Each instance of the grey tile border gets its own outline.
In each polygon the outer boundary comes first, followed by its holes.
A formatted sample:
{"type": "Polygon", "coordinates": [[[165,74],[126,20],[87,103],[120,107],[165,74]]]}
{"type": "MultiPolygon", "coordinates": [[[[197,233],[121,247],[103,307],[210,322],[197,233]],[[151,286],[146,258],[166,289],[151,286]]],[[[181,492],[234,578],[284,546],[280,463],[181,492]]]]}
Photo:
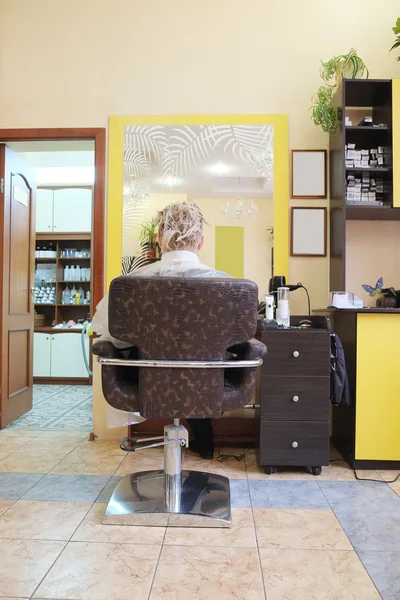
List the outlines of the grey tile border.
{"type": "Polygon", "coordinates": [[[0,499],[9,500],[16,500],[20,498],[39,482],[44,476],[44,474],[34,474],[12,473],[0,473],[0,499]]]}
{"type": "Polygon", "coordinates": [[[110,476],[83,475],[55,474],[50,473],[43,478],[23,496],[23,500],[38,500],[74,502],[94,502],[99,495],[110,480],[110,476]]]}

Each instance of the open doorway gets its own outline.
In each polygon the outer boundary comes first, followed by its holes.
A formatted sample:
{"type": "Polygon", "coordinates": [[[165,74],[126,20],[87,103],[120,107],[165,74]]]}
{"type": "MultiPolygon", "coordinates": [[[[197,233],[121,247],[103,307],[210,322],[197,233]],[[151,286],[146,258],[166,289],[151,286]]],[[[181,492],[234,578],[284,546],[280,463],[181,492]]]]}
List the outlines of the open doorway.
{"type": "MultiPolygon", "coordinates": [[[[8,385],[1,388],[1,428],[8,427],[16,429],[92,431],[92,392],[90,339],[84,332],[103,293],[104,231],[104,178],[105,130],[40,130],[10,131],[0,130],[0,143],[6,144],[8,153],[12,155],[33,174],[36,193],[31,194],[34,205],[33,225],[34,241],[31,280],[32,323],[27,342],[29,349],[24,355],[26,365],[20,365],[10,351],[7,366],[2,352],[2,375],[8,377],[8,385]],[[27,373],[25,385],[22,377],[19,387],[24,389],[24,405],[18,400],[20,395],[15,388],[15,372],[22,367],[27,373]],[[25,399],[31,393],[31,403],[25,399]]],[[[4,232],[5,222],[2,233],[2,245],[11,243],[4,232]]],[[[11,215],[15,193],[11,192],[11,215]]],[[[3,325],[1,329],[2,337],[7,333],[3,325]]],[[[3,301],[3,316],[8,303],[3,301]]],[[[18,292],[9,290],[9,297],[18,292]]]]}

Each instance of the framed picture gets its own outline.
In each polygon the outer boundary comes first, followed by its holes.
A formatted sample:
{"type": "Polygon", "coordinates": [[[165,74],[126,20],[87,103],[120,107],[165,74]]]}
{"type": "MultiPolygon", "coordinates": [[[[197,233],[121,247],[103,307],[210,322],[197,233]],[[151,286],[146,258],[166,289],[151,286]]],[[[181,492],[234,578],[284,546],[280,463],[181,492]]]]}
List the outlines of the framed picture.
{"type": "Polygon", "coordinates": [[[319,199],[327,199],[327,150],[292,150],[291,155],[291,197],[294,199],[308,199],[312,198],[319,199]]]}
{"type": "Polygon", "coordinates": [[[292,207],[291,212],[291,256],[314,257],[322,257],[327,255],[327,209],[322,207],[321,208],[305,207],[292,207]]]}

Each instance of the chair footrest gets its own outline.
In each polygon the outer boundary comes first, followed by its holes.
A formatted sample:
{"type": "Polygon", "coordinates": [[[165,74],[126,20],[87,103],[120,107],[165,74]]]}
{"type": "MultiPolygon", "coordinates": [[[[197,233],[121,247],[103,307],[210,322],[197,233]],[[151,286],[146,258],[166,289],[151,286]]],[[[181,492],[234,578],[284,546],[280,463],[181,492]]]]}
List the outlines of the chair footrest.
{"type": "Polygon", "coordinates": [[[120,447],[123,451],[130,452],[135,452],[136,450],[137,439],[128,436],[121,441],[120,447]],[[131,446],[126,445],[131,443],[131,446]]]}
{"type": "Polygon", "coordinates": [[[168,508],[168,490],[164,470],[141,472],[126,476],[119,482],[104,513],[103,524],[155,526],[163,526],[221,528],[231,527],[231,512],[229,479],[223,476],[204,472],[183,470],[180,483],[178,508],[172,511],[168,508]]]}

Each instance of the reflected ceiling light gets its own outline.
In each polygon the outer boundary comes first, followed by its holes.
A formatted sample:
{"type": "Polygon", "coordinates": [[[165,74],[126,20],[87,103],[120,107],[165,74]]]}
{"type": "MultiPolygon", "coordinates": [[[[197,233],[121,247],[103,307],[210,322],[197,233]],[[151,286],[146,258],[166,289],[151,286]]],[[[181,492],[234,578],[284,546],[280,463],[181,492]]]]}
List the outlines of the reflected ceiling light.
{"type": "Polygon", "coordinates": [[[222,162],[217,162],[216,164],[210,165],[206,167],[207,171],[216,175],[221,176],[231,172],[232,170],[232,166],[222,162]]]}

